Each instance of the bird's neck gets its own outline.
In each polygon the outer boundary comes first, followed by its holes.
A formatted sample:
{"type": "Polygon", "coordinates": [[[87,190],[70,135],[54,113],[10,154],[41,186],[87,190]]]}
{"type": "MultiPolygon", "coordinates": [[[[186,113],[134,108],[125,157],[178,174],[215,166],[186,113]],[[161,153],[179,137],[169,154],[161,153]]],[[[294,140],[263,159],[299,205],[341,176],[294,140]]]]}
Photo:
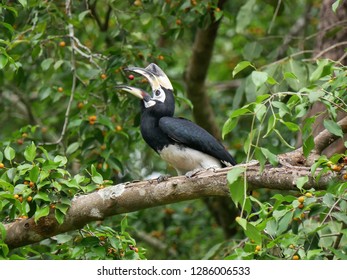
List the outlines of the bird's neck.
{"type": "Polygon", "coordinates": [[[143,138],[149,146],[157,152],[161,150],[166,146],[173,142],[172,141],[166,134],[165,135],[159,127],[159,123],[160,117],[156,117],[152,115],[146,114],[142,114],[141,121],[141,133],[143,138]]]}

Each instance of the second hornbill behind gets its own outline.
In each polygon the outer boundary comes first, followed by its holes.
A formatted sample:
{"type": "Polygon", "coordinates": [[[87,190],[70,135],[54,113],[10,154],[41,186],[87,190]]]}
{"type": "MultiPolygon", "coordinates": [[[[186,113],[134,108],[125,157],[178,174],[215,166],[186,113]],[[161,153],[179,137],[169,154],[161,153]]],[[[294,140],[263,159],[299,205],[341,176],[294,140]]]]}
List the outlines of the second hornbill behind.
{"type": "Polygon", "coordinates": [[[186,119],[174,117],[175,103],[173,92],[173,88],[169,79],[159,66],[153,63],[144,68],[134,67],[127,68],[124,70],[140,74],[148,80],[152,89],[153,97],[141,89],[124,85],[116,87],[130,93],[141,99],[141,133],[143,138],[149,146],[157,152],[166,162],[170,164],[177,170],[178,174],[182,174],[199,169],[218,168],[236,164],[234,159],[219,141],[204,129],[192,122],[186,119]]]}

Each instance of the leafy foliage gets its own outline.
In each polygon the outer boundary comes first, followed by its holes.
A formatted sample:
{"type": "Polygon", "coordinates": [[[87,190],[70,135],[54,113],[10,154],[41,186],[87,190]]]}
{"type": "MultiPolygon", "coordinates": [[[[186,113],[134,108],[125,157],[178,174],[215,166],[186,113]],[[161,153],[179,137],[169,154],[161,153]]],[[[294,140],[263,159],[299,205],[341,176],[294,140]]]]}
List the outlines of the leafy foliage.
{"type": "MultiPolygon", "coordinates": [[[[2,125],[0,139],[0,219],[4,223],[33,216],[36,220],[52,212],[61,224],[74,195],[91,192],[109,185],[153,175],[153,171],[173,173],[171,168],[167,167],[146,149],[139,133],[139,110],[136,100],[115,91],[114,86],[121,83],[149,85],[139,78],[130,81],[122,69],[129,65],[145,66],[153,61],[165,70],[173,83],[178,104],[177,115],[188,117],[191,103],[184,95],[184,82],[181,77],[190,55],[195,29],[207,27],[213,20],[222,20],[209,73],[207,86],[227,146],[239,163],[257,159],[263,167],[268,163],[274,166],[279,164],[277,155],[293,149],[297,144],[297,134],[302,135],[303,155],[307,156],[315,150],[312,127],[317,115],[302,120],[314,103],[320,101],[325,105],[327,114],[323,124],[328,131],[339,137],[343,136],[342,128],[337,124],[338,112],[346,112],[346,68],[325,58],[308,62],[312,52],[319,5],[319,1],[284,1],[277,7],[277,1],[227,1],[222,9],[218,7],[218,1],[96,1],[56,1],[23,0],[2,2],[0,6],[0,100],[2,125]],[[312,20],[303,30],[309,37],[297,36],[286,45],[282,42],[305,9],[312,20]],[[240,84],[237,88],[225,86],[233,78],[240,84]]],[[[346,183],[333,183],[327,191],[310,190],[305,177],[296,182],[299,191],[292,193],[271,193],[265,190],[248,195],[246,181],[239,177],[246,171],[237,167],[228,176],[233,203],[241,205],[238,230],[232,241],[224,239],[222,232],[203,203],[198,201],[145,210],[97,223],[91,223],[79,232],[66,233],[30,246],[9,250],[4,241],[7,234],[0,223],[0,258],[19,259],[142,259],[146,258],[309,259],[346,259],[346,183]],[[252,204],[257,206],[257,213],[251,211],[252,204]]],[[[331,170],[345,177],[345,154],[336,154],[330,158],[322,155],[312,167],[312,173],[320,167],[322,173],[331,170]]],[[[336,1],[333,8],[337,9],[340,1],[336,1]]]]}

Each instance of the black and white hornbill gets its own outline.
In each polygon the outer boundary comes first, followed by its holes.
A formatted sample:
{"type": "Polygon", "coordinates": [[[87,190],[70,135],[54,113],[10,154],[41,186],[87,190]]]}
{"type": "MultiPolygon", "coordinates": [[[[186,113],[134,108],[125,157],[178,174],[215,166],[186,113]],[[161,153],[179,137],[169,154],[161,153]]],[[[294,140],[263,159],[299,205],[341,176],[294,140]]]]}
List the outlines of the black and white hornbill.
{"type": "Polygon", "coordinates": [[[117,86],[117,88],[130,93],[141,99],[141,133],[143,138],[149,146],[157,152],[166,162],[170,164],[177,170],[178,174],[184,174],[188,172],[201,169],[216,168],[220,168],[229,165],[236,165],[234,158],[228,152],[220,142],[204,129],[192,122],[186,119],[174,117],[175,103],[173,92],[173,88],[170,81],[164,72],[155,64],[153,63],[145,68],[133,67],[126,68],[125,71],[130,71],[144,76],[149,82],[152,88],[153,96],[141,89],[124,85],[117,86]]]}

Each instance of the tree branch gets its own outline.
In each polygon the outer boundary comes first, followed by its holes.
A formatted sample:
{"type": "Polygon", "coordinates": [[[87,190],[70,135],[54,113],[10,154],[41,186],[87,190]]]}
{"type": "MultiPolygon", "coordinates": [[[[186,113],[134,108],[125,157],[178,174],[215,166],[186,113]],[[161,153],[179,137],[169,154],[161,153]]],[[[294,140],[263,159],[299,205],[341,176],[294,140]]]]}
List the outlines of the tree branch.
{"type": "MultiPolygon", "coordinates": [[[[152,207],[200,198],[213,196],[222,197],[230,197],[229,189],[227,181],[227,174],[233,167],[214,170],[206,170],[191,178],[183,176],[172,177],[166,181],[160,182],[153,180],[120,184],[106,188],[90,194],[75,197],[65,217],[63,224],[59,225],[55,218],[54,213],[39,219],[36,224],[33,217],[4,225],[7,231],[5,242],[10,248],[14,248],[34,243],[58,234],[78,229],[93,221],[102,220],[109,216],[136,211],[152,207]]],[[[241,165],[245,167],[250,190],[266,187],[270,189],[289,190],[297,190],[296,185],[297,178],[308,176],[307,188],[325,189],[332,180],[338,178],[335,173],[330,172],[322,175],[318,180],[312,174],[309,167],[272,167],[268,164],[260,174],[260,168],[257,162],[241,165]]]]}
{"type": "MultiPolygon", "coordinates": [[[[187,87],[187,93],[188,97],[192,102],[194,106],[193,111],[194,118],[197,123],[216,137],[220,139],[220,133],[219,128],[216,123],[214,113],[208,96],[206,92],[205,82],[213,51],[215,41],[220,22],[220,21],[214,21],[205,29],[198,29],[196,33],[193,48],[192,55],[184,77],[187,87]]],[[[226,0],[220,0],[218,4],[218,8],[222,8],[226,0]]]]}

